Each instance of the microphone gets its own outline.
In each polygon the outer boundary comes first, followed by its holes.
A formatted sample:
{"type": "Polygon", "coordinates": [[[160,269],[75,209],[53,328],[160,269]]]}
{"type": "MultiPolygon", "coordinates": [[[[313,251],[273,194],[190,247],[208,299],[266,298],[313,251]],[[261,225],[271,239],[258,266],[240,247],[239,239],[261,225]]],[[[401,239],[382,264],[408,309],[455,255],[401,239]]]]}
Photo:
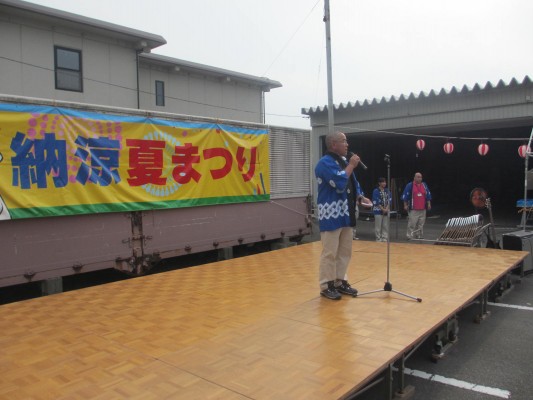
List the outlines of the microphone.
{"type": "MultiPolygon", "coordinates": [[[[359,165],[365,170],[369,169],[368,168],[363,162],[360,158],[358,166],[359,165]]],[[[347,157],[348,155],[348,160],[354,155],[356,155],[353,152],[349,151],[348,152],[347,157]]]]}

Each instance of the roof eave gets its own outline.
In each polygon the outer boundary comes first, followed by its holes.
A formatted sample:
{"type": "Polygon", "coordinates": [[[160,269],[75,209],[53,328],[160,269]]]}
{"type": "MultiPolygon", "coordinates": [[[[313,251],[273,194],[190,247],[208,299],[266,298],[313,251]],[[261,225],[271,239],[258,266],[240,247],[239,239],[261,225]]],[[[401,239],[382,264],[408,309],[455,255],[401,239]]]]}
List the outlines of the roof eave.
{"type": "Polygon", "coordinates": [[[90,29],[100,31],[105,31],[109,33],[113,36],[121,37],[135,44],[137,48],[146,51],[156,48],[167,43],[167,42],[162,36],[95,19],[64,11],[40,5],[18,0],[0,0],[0,6],[9,7],[20,12],[31,13],[40,18],[47,18],[51,20],[61,21],[66,25],[74,24],[84,26],[90,29]]]}
{"type": "Polygon", "coordinates": [[[249,83],[262,87],[263,91],[267,92],[271,89],[282,87],[280,82],[263,77],[259,77],[238,72],[189,61],[152,53],[145,53],[140,54],[140,58],[151,62],[176,68],[176,71],[196,71],[231,81],[232,79],[249,83]]]}
{"type": "MultiPolygon", "coordinates": [[[[532,84],[532,80],[526,75],[520,83],[516,78],[512,78],[510,82],[506,84],[503,80],[499,80],[497,84],[495,85],[488,81],[483,88],[477,83],[472,87],[469,87],[465,85],[459,90],[454,86],[448,91],[441,87],[440,91],[431,90],[429,94],[422,92],[417,96],[412,92],[408,95],[393,96],[389,99],[382,97],[380,101],[375,98],[371,101],[365,100],[362,104],[358,101],[354,104],[350,102],[348,106],[340,105],[333,105],[334,110],[373,106],[402,101],[413,101],[427,97],[435,98],[442,97],[449,95],[462,95],[470,93],[518,86],[532,84]]],[[[301,114],[306,115],[319,114],[327,111],[327,106],[322,107],[317,107],[301,108],[301,114]]]]}

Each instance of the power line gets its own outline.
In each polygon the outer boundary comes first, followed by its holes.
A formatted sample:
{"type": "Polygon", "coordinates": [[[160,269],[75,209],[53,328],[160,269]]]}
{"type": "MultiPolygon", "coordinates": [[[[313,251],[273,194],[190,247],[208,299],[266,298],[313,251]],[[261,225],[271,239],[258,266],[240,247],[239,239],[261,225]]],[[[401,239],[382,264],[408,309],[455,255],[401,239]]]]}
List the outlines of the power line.
{"type": "MultiPolygon", "coordinates": [[[[528,139],[526,138],[515,138],[481,137],[448,136],[434,135],[422,134],[410,133],[394,131],[380,130],[376,130],[360,128],[355,127],[346,125],[335,125],[335,128],[339,128],[347,130],[352,130],[368,132],[375,133],[383,133],[392,135],[403,136],[407,136],[417,138],[446,139],[444,140],[464,140],[487,141],[523,141],[528,139]]],[[[327,126],[324,124],[319,125],[314,126],[327,126]]]]}
{"type": "Polygon", "coordinates": [[[316,7],[317,5],[321,0],[317,0],[317,1],[314,5],[301,23],[282,48],[280,51],[268,67],[261,75],[261,76],[265,76],[266,74],[281,55],[285,50],[292,40],[296,35],[301,28],[305,23],[316,7]]]}
{"type": "MultiPolygon", "coordinates": [[[[204,106],[211,107],[233,111],[243,112],[253,114],[257,114],[257,112],[238,108],[228,107],[220,105],[201,102],[189,99],[176,97],[168,95],[164,98],[204,106]]],[[[82,80],[103,84],[108,86],[132,91],[136,93],[138,89],[116,84],[110,82],[106,82],[84,76],[82,80]]],[[[53,69],[33,64],[13,59],[4,56],[0,56],[0,59],[2,59],[24,65],[44,70],[51,73],[56,71],[53,69]]],[[[310,117],[301,115],[289,115],[269,113],[264,112],[266,116],[277,116],[295,118],[301,118],[306,119],[310,117]]],[[[155,92],[150,92],[139,89],[139,93],[155,96],[155,92]]]]}

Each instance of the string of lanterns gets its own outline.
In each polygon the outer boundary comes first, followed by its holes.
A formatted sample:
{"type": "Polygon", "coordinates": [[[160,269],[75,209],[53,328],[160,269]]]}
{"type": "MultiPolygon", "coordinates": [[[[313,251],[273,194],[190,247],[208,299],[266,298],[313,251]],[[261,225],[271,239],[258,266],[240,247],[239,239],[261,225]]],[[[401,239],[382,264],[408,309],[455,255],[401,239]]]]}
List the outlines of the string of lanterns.
{"type": "MultiPolygon", "coordinates": [[[[489,153],[490,147],[488,144],[482,143],[477,147],[478,155],[485,156],[489,153]]],[[[518,147],[518,154],[521,158],[525,158],[527,154],[531,152],[530,148],[525,144],[518,147]]],[[[443,145],[443,149],[446,154],[451,154],[454,150],[454,144],[448,141],[443,145]]],[[[416,142],[416,147],[419,151],[423,151],[426,145],[425,141],[422,139],[418,139],[416,142]]]]}

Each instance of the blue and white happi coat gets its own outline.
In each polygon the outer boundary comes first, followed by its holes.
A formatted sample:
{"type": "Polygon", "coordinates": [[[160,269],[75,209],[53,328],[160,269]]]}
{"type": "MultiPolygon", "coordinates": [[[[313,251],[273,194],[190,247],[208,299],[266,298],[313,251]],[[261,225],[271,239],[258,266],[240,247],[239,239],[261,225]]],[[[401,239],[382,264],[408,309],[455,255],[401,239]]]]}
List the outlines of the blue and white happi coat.
{"type": "MultiPolygon", "coordinates": [[[[351,222],[350,213],[355,213],[355,209],[351,211],[349,205],[355,203],[351,199],[349,202],[349,195],[355,200],[358,197],[363,195],[359,184],[354,174],[348,176],[339,162],[333,156],[326,154],[320,159],[315,168],[315,174],[318,185],[318,193],[317,197],[319,225],[321,231],[332,231],[344,227],[349,227],[355,225],[351,222]],[[352,179],[352,183],[355,193],[350,190],[349,180],[352,179]]],[[[346,160],[343,156],[342,160],[346,165],[346,160]]]]}

